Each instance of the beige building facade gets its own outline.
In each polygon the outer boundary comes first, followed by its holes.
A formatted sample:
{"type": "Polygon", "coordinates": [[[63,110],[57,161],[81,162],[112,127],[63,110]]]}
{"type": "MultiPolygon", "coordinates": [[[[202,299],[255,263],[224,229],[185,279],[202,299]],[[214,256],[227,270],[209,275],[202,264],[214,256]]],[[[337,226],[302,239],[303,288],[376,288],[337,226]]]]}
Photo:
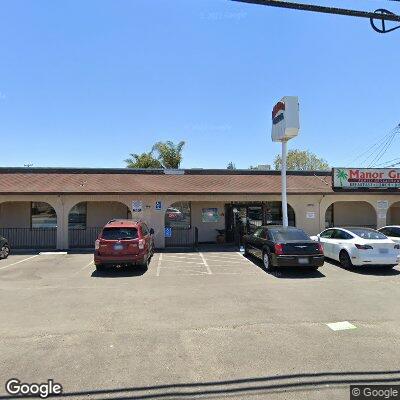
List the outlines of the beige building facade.
{"type": "MultiPolygon", "coordinates": [[[[167,214],[180,217],[179,204],[187,204],[190,209],[190,220],[187,225],[196,230],[196,239],[200,242],[212,243],[217,241],[218,230],[227,232],[231,210],[247,209],[247,222],[255,212],[268,216],[260,219],[259,224],[268,222],[269,208],[272,203],[276,209],[280,201],[279,175],[270,171],[255,174],[221,171],[186,173],[182,175],[167,175],[159,170],[150,175],[142,172],[122,173],[102,171],[98,173],[83,171],[60,170],[32,171],[27,172],[17,169],[5,174],[0,173],[0,229],[2,235],[32,235],[49,234],[42,244],[38,238],[33,241],[35,247],[66,249],[74,247],[91,247],[100,228],[110,219],[125,218],[142,219],[155,230],[155,247],[162,248],[166,247],[165,228],[169,224],[167,214]],[[83,209],[75,222],[70,213],[78,209],[83,209]],[[121,188],[120,193],[110,193],[116,181],[121,188]],[[146,184],[146,179],[151,181],[147,194],[140,185],[146,184]],[[133,204],[140,204],[140,210],[133,209],[133,204]],[[136,185],[136,192],[126,185],[136,185]],[[90,180],[96,181],[91,188],[90,180]],[[75,182],[82,182],[75,188],[75,182]],[[191,179],[182,179],[185,175],[191,179]],[[65,179],[60,181],[60,175],[65,179]],[[76,189],[71,191],[71,185],[76,189]]],[[[288,174],[288,202],[294,214],[294,224],[311,235],[316,234],[331,225],[339,226],[354,225],[378,228],[390,224],[400,224],[400,195],[396,192],[380,191],[369,192],[347,191],[333,192],[329,172],[316,178],[310,174],[296,174],[292,176],[288,174]]],[[[17,247],[24,247],[22,242],[17,247]]]]}

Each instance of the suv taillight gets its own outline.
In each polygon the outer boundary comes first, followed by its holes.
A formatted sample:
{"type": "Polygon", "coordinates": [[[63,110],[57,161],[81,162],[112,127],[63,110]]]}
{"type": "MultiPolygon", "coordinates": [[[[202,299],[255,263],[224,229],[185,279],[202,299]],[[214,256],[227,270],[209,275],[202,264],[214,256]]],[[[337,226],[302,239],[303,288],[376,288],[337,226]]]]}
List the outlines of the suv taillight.
{"type": "Polygon", "coordinates": [[[95,242],[95,250],[98,250],[100,246],[100,241],[98,238],[95,242]]]}
{"type": "Polygon", "coordinates": [[[284,254],[283,253],[283,245],[281,244],[275,244],[275,254],[280,255],[284,254]]]}
{"type": "Polygon", "coordinates": [[[145,247],[145,241],[144,239],[140,239],[138,244],[138,248],[141,250],[143,250],[145,247]]]}

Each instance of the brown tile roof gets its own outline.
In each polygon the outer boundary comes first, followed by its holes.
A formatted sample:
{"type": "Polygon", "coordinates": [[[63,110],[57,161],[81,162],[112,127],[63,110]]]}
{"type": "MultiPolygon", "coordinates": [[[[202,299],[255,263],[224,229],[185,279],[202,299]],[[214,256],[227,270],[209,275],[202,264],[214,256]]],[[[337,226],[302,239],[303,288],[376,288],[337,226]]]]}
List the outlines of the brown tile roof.
{"type": "MultiPolygon", "coordinates": [[[[183,175],[170,175],[158,170],[149,171],[120,169],[48,169],[34,168],[30,169],[14,168],[0,168],[0,194],[46,193],[68,193],[72,194],[85,193],[91,194],[138,193],[182,193],[247,194],[279,194],[281,189],[280,174],[275,171],[259,171],[237,170],[233,171],[223,170],[185,170],[183,175]]],[[[288,172],[288,193],[332,193],[331,172],[288,172]]]]}

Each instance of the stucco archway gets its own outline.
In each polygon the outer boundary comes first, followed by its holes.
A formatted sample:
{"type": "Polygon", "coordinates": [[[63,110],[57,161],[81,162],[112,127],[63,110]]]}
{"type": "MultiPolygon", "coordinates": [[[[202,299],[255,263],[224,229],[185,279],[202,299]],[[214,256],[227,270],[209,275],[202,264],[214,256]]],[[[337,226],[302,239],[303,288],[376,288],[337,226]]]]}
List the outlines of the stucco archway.
{"type": "Polygon", "coordinates": [[[377,223],[377,217],[375,208],[368,202],[364,201],[337,201],[328,206],[325,213],[325,228],[335,226],[360,226],[374,228],[375,230],[377,223]]]}

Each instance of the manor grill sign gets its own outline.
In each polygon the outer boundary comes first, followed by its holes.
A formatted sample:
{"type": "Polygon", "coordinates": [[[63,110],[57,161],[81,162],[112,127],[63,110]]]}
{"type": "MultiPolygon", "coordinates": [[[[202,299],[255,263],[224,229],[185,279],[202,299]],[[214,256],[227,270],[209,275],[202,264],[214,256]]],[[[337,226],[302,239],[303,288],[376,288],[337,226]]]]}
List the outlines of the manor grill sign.
{"type": "Polygon", "coordinates": [[[353,168],[333,168],[332,172],[333,176],[333,187],[336,188],[350,189],[367,188],[400,188],[400,169],[375,169],[353,168]]]}

